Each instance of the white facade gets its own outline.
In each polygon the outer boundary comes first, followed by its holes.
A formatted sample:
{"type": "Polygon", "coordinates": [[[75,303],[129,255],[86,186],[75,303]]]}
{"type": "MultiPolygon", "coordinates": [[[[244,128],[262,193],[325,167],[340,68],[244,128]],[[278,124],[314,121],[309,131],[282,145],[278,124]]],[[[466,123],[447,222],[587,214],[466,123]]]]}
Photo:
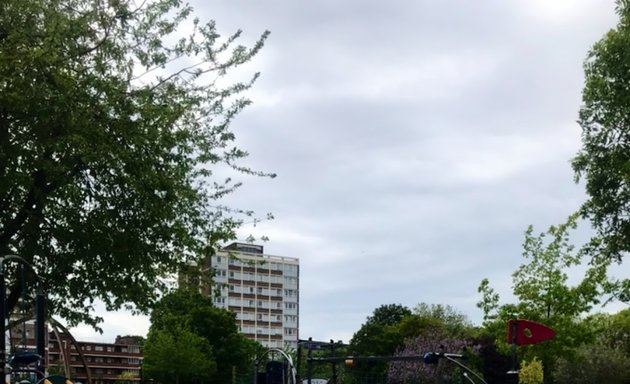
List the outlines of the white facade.
{"type": "Polygon", "coordinates": [[[217,252],[210,260],[210,266],[214,273],[214,282],[211,294],[215,305],[220,308],[226,308],[235,313],[240,331],[249,338],[259,342],[266,347],[291,348],[297,349],[299,334],[299,260],[296,258],[264,255],[262,246],[235,243],[217,252]]]}

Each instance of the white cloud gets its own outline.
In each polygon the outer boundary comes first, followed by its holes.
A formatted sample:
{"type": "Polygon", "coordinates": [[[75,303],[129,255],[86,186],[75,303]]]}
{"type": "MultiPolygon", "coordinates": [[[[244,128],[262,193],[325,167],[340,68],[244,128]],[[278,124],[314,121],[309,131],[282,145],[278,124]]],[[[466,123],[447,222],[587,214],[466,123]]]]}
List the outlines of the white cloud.
{"type": "Polygon", "coordinates": [[[88,341],[114,343],[116,336],[137,335],[145,337],[150,326],[150,322],[148,316],[138,315],[132,315],[125,311],[113,311],[109,312],[105,311],[103,303],[97,303],[95,306],[97,313],[102,316],[104,321],[99,325],[103,331],[103,334],[95,332],[93,328],[85,325],[80,325],[69,330],[75,338],[80,341],[88,341]]]}
{"type": "Polygon", "coordinates": [[[601,0],[525,0],[517,2],[522,10],[531,17],[542,22],[554,25],[569,25],[577,22],[581,22],[594,12],[600,10],[608,5],[608,10],[612,9],[609,3],[602,2],[601,0]]]}
{"type": "Polygon", "coordinates": [[[444,149],[442,157],[437,151],[430,153],[428,157],[441,160],[445,163],[446,173],[455,180],[473,183],[496,183],[529,169],[537,168],[544,164],[568,162],[577,150],[579,143],[578,137],[572,134],[576,131],[575,124],[570,124],[571,129],[561,129],[565,127],[555,127],[538,135],[533,135],[528,132],[517,134],[497,136],[493,135],[478,136],[474,131],[459,132],[456,137],[439,137],[440,143],[432,147],[444,149]]]}
{"type": "Polygon", "coordinates": [[[384,57],[370,58],[339,55],[320,69],[325,74],[323,80],[316,83],[298,82],[288,87],[267,91],[254,89],[251,96],[256,101],[257,107],[268,108],[280,107],[282,103],[292,103],[345,98],[366,99],[382,102],[389,100],[408,100],[419,102],[437,100],[441,101],[456,100],[460,98],[463,91],[468,87],[482,83],[490,77],[503,60],[502,54],[490,52],[454,52],[430,53],[407,57],[400,60],[394,57],[384,57]]]}

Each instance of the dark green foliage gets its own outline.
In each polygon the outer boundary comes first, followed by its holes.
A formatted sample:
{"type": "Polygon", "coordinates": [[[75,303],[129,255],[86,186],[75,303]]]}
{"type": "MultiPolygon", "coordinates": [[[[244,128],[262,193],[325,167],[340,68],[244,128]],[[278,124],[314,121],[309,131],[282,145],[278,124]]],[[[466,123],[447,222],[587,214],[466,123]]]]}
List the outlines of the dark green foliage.
{"type": "Polygon", "coordinates": [[[621,260],[625,252],[630,251],[630,164],[630,89],[630,25],[630,4],[624,0],[617,0],[617,10],[619,21],[617,27],[609,32],[593,46],[584,63],[585,81],[579,120],[582,131],[582,148],[573,161],[573,166],[577,180],[584,180],[589,198],[582,208],[583,214],[589,218],[598,230],[599,238],[594,241],[593,257],[621,260]]]}
{"type": "MultiPolygon", "coordinates": [[[[401,333],[398,325],[385,325],[367,322],[356,332],[350,342],[349,349],[350,355],[355,356],[392,356],[404,344],[404,337],[401,333]]],[[[368,376],[381,379],[385,376],[388,366],[388,362],[357,362],[350,374],[357,377],[368,376]]]]}
{"type": "Polygon", "coordinates": [[[598,314],[587,317],[583,322],[582,328],[589,331],[591,341],[575,349],[574,353],[562,357],[557,363],[552,374],[557,384],[571,383],[630,383],[630,310],[626,309],[614,314],[598,314]]]}
{"type": "MultiPolygon", "coordinates": [[[[350,354],[356,356],[393,356],[408,345],[408,342],[428,337],[427,335],[440,335],[444,340],[463,339],[469,340],[473,332],[472,327],[465,315],[448,305],[420,303],[412,310],[398,304],[383,305],[374,310],[374,312],[354,335],[348,349],[350,354]]],[[[387,375],[390,364],[384,360],[380,362],[366,362],[358,363],[350,371],[348,376],[356,380],[362,380],[369,377],[382,383],[387,375]]]]}
{"type": "Polygon", "coordinates": [[[374,310],[374,312],[354,335],[350,342],[349,348],[349,352],[354,355],[361,356],[383,356],[392,355],[402,344],[404,337],[400,332],[399,325],[406,317],[411,315],[411,311],[408,308],[398,304],[390,304],[388,305],[382,305],[374,310]]]}
{"type": "Polygon", "coordinates": [[[586,326],[592,334],[592,339],[612,348],[618,349],[627,356],[630,357],[630,309],[625,309],[614,314],[596,314],[585,319],[586,326]]]}
{"type": "Polygon", "coordinates": [[[374,310],[373,314],[367,318],[367,324],[392,325],[398,325],[403,318],[412,314],[410,309],[400,304],[388,304],[386,305],[382,305],[374,310]]]}
{"type": "MultiPolygon", "coordinates": [[[[417,321],[426,323],[425,328],[442,328],[445,334],[451,337],[463,337],[468,339],[472,336],[473,328],[472,324],[468,319],[466,315],[449,305],[420,303],[413,310],[413,316],[417,321]]],[[[420,335],[423,327],[418,327],[415,335],[420,335]]]]}
{"type": "MultiPolygon", "coordinates": [[[[332,379],[336,369],[337,378],[339,383],[347,383],[341,380],[344,375],[345,367],[344,362],[338,362],[333,369],[333,364],[328,362],[313,362],[311,366],[312,378],[319,378],[332,379]]],[[[338,341],[333,344],[329,344],[324,346],[313,347],[311,351],[311,356],[315,358],[324,358],[345,356],[349,355],[347,346],[338,341]]],[[[309,355],[308,346],[305,342],[293,353],[288,353],[292,356],[299,379],[306,380],[308,376],[308,357],[309,355]],[[302,354],[298,359],[298,353],[302,354]],[[298,361],[300,365],[297,366],[298,361]]]]}
{"type": "Polygon", "coordinates": [[[563,357],[559,359],[553,371],[554,384],[588,384],[595,383],[618,384],[626,384],[630,382],[630,356],[626,355],[619,349],[601,344],[587,344],[582,346],[577,349],[575,355],[570,357],[563,357]]]}
{"type": "Polygon", "coordinates": [[[157,330],[150,333],[144,350],[143,369],[143,377],[153,379],[159,382],[181,384],[208,381],[217,374],[217,366],[212,348],[207,340],[195,334],[183,326],[176,326],[168,330],[157,330]]]}
{"type": "MultiPolygon", "coordinates": [[[[165,296],[155,307],[151,315],[151,328],[146,342],[144,356],[152,364],[145,370],[148,376],[160,381],[164,374],[172,375],[169,380],[162,382],[174,382],[177,371],[164,371],[170,364],[171,355],[176,354],[179,361],[178,366],[187,367],[203,355],[206,361],[204,373],[211,372],[205,377],[197,375],[195,380],[203,380],[209,382],[225,383],[230,382],[233,367],[239,373],[249,372],[252,368],[254,359],[262,352],[262,345],[247,339],[238,332],[233,312],[213,307],[211,299],[193,291],[185,290],[177,290],[165,296]],[[192,346],[188,347],[175,348],[171,346],[185,341],[192,346]]],[[[191,375],[189,379],[194,381],[191,375]]]]}
{"type": "Polygon", "coordinates": [[[482,375],[489,384],[507,383],[508,381],[507,373],[510,368],[511,361],[510,357],[507,353],[499,351],[495,342],[495,338],[490,335],[483,335],[476,340],[474,344],[478,346],[478,353],[482,375]]]}
{"type": "MultiPolygon", "coordinates": [[[[80,321],[99,324],[90,314],[92,302],[103,300],[109,310],[131,304],[141,311],[147,310],[165,287],[162,278],[196,255],[207,254],[215,243],[232,237],[238,222],[227,216],[217,201],[240,184],[211,176],[216,168],[258,174],[236,163],[248,153],[235,147],[230,122],[249,102],[240,96],[256,79],[218,88],[216,80],[231,69],[251,59],[263,45],[267,32],[250,48],[234,45],[241,32],[220,38],[212,21],[205,24],[190,18],[193,9],[177,0],[134,1],[68,0],[4,0],[0,2],[0,254],[19,254],[34,265],[45,284],[50,297],[49,310],[73,323],[80,321]],[[183,22],[194,34],[174,39],[178,26],[183,22]]],[[[20,294],[21,281],[14,277],[8,304],[12,309],[20,294]]],[[[27,276],[26,286],[32,286],[33,276],[27,276]]]]}
{"type": "MultiPolygon", "coordinates": [[[[348,349],[351,355],[358,356],[391,356],[403,345],[404,337],[400,330],[399,323],[407,316],[411,315],[411,311],[406,307],[399,304],[390,304],[388,305],[382,305],[374,310],[373,314],[367,318],[367,320],[353,336],[350,342],[348,349]]],[[[377,377],[381,380],[385,375],[388,363],[384,362],[363,362],[357,364],[350,374],[356,377],[367,376],[377,377]]]]}
{"type": "Polygon", "coordinates": [[[626,356],[630,357],[630,309],[623,310],[612,316],[610,327],[606,330],[605,335],[610,345],[621,350],[626,356]]]}

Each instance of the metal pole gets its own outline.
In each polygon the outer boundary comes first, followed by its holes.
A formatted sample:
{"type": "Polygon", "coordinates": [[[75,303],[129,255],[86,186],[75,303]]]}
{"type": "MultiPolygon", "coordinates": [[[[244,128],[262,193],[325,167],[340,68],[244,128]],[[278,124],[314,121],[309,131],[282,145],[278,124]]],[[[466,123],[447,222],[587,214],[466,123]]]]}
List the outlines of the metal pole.
{"type": "MultiPolygon", "coordinates": [[[[332,384],[337,384],[337,362],[332,362],[332,384]]],[[[335,345],[333,340],[332,339],[330,340],[331,346],[331,352],[334,358],[335,354],[335,345]]]]}
{"type": "Polygon", "coordinates": [[[512,328],[511,330],[512,332],[511,348],[512,358],[512,369],[507,372],[508,382],[511,383],[518,384],[519,381],[518,362],[516,351],[516,342],[518,327],[516,319],[514,319],[511,324],[512,328]]]}
{"type": "Polygon", "coordinates": [[[254,384],[257,384],[258,382],[258,376],[259,362],[259,358],[257,358],[254,365],[254,384]]]}
{"type": "Polygon", "coordinates": [[[313,365],[312,358],[312,349],[311,347],[312,337],[309,337],[308,350],[307,370],[308,377],[307,378],[307,384],[312,384],[312,363],[313,365]]]}
{"type": "Polygon", "coordinates": [[[296,378],[296,382],[300,383],[301,381],[301,377],[299,373],[301,368],[301,361],[302,349],[302,345],[298,339],[297,357],[297,361],[296,378]]]}
{"type": "MultiPolygon", "coordinates": [[[[40,357],[40,358],[37,364],[37,368],[39,372],[45,372],[47,365],[45,345],[46,346],[45,303],[45,296],[39,283],[37,287],[36,298],[36,343],[37,353],[40,357]]],[[[43,379],[43,375],[40,376],[38,372],[38,380],[43,379]]]]}
{"type": "Polygon", "coordinates": [[[39,279],[37,274],[32,265],[23,258],[17,255],[10,254],[0,257],[0,333],[0,375],[2,382],[6,381],[6,360],[7,362],[6,353],[6,322],[8,319],[8,314],[6,298],[6,285],[4,271],[4,262],[8,260],[13,260],[29,267],[33,271],[35,278],[39,279]]]}
{"type": "Polygon", "coordinates": [[[4,261],[4,257],[0,257],[0,378],[3,384],[6,380],[6,374],[5,370],[6,364],[6,296],[6,289],[4,271],[3,265],[4,261]]]}

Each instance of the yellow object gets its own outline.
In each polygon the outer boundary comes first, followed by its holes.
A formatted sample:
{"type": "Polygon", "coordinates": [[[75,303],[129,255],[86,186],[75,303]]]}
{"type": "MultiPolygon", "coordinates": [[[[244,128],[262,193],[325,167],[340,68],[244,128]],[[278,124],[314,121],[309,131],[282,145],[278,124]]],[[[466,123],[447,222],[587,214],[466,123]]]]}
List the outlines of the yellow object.
{"type": "Polygon", "coordinates": [[[542,384],[544,375],[543,374],[543,366],[541,361],[534,357],[531,361],[527,362],[523,362],[521,368],[519,372],[519,384],[542,384]]]}

